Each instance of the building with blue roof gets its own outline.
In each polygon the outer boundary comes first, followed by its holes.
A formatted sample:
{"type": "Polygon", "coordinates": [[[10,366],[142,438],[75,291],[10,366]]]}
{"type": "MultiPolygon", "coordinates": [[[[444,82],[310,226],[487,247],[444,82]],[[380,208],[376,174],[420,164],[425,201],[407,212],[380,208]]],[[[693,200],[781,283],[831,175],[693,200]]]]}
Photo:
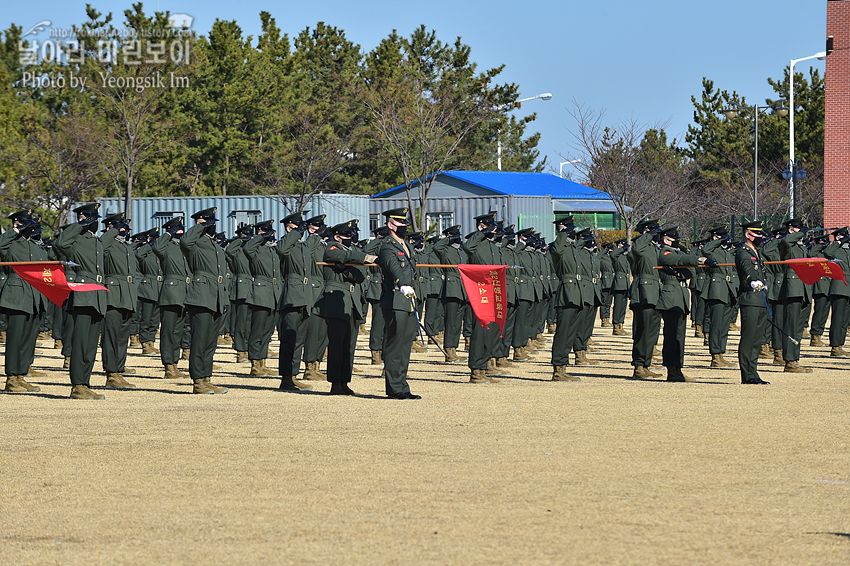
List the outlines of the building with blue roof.
{"type": "MultiPolygon", "coordinates": [[[[620,218],[609,194],[558,176],[545,173],[487,171],[448,171],[437,174],[429,192],[427,217],[428,225],[440,230],[459,223],[466,232],[474,230],[473,217],[494,210],[498,211],[497,218],[505,219],[507,224],[514,224],[516,229],[532,226],[550,238],[554,237],[553,219],[573,214],[577,225],[605,229],[616,229],[620,227],[620,218]]],[[[381,211],[408,205],[405,186],[400,185],[372,196],[370,203],[370,211],[373,228],[382,223],[381,211]]],[[[418,206],[418,184],[414,184],[411,194],[414,207],[418,206]]]]}

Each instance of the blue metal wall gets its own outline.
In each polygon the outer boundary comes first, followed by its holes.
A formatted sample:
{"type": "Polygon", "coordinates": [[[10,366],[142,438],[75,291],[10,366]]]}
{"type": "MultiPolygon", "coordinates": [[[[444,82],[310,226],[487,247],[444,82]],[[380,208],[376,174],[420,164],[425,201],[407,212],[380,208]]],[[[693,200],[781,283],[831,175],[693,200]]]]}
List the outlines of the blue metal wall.
{"type": "MultiPolygon", "coordinates": [[[[505,196],[465,196],[428,198],[427,213],[453,213],[454,224],[460,224],[463,235],[475,230],[474,217],[495,210],[497,220],[505,219],[507,224],[514,224],[517,228],[534,227],[549,241],[554,240],[554,235],[552,199],[547,196],[522,196],[509,195],[505,196]]],[[[402,207],[408,207],[407,197],[375,198],[370,200],[370,212],[380,225],[385,221],[380,215],[385,210],[402,207]]],[[[418,206],[415,198],[413,204],[418,206]]]]}
{"type": "MultiPolygon", "coordinates": [[[[238,224],[242,222],[254,222],[271,219],[275,221],[275,228],[280,232],[278,221],[293,211],[294,201],[285,196],[248,196],[208,197],[179,197],[135,198],[132,202],[132,232],[139,233],[160,225],[170,216],[163,215],[157,216],[157,213],[172,213],[172,216],[182,215],[187,219],[194,213],[214,206],[218,208],[219,228],[225,231],[228,237],[233,237],[238,224]]],[[[331,194],[318,193],[313,196],[306,208],[308,217],[323,214],[327,215],[325,222],[330,226],[358,218],[363,236],[368,232],[369,222],[369,197],[365,195],[331,194]]],[[[100,214],[104,216],[123,211],[124,200],[116,198],[101,198],[96,200],[101,204],[100,214]]],[[[74,214],[69,221],[75,221],[74,214]]]]}

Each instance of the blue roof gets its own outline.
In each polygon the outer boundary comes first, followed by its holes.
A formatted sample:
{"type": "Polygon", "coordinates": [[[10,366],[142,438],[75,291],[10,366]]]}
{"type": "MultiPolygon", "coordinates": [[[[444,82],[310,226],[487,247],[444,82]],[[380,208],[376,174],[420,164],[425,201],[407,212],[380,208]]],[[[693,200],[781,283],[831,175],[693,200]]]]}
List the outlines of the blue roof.
{"type": "MultiPolygon", "coordinates": [[[[507,195],[538,196],[549,195],[554,199],[592,199],[609,200],[610,196],[606,193],[570,180],[548,173],[487,171],[446,171],[437,174],[463,181],[480,187],[498,194],[507,195]]],[[[376,194],[372,198],[387,196],[391,193],[404,188],[403,184],[386,191],[376,194]]]]}

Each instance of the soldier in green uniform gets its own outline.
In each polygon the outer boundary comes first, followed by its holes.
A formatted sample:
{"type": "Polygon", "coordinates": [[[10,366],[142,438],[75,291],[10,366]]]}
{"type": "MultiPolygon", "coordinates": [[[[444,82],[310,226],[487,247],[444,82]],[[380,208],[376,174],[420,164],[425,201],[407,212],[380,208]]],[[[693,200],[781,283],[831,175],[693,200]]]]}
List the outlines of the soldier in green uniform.
{"type": "Polygon", "coordinates": [[[286,233],[278,242],[276,250],[280,259],[283,282],[283,287],[280,305],[280,368],[281,382],[280,389],[292,391],[310,389],[312,387],[295,379],[299,372],[308,332],[309,320],[312,313],[317,312],[315,306],[323,288],[322,273],[314,258],[317,251],[325,249],[318,235],[312,233],[305,241],[303,237],[307,230],[307,224],[302,219],[302,213],[294,213],[280,220],[286,233]]]}
{"type": "Polygon", "coordinates": [[[230,291],[231,309],[231,326],[233,338],[233,345],[236,352],[236,363],[248,362],[248,346],[251,323],[251,311],[249,302],[252,294],[253,281],[247,256],[242,251],[242,246],[255,236],[253,225],[246,225],[238,227],[236,233],[237,237],[229,243],[225,250],[226,255],[233,278],[233,284],[230,291]]]}
{"type": "MultiPolygon", "coordinates": [[[[443,344],[445,351],[444,362],[449,363],[456,363],[461,362],[465,359],[457,354],[457,350],[459,343],[467,301],[465,291],[457,268],[442,268],[442,283],[440,294],[444,315],[444,329],[443,344]]],[[[460,225],[454,225],[442,231],[443,238],[434,243],[433,250],[439,264],[454,265],[462,264],[466,259],[462,247],[462,238],[460,232],[460,225]]]]}
{"type": "Polygon", "coordinates": [[[631,282],[630,279],[630,268],[627,256],[630,245],[625,237],[614,241],[615,249],[610,253],[614,272],[614,277],[611,289],[613,306],[612,311],[612,335],[626,335],[627,333],[623,327],[628,304],[628,294],[631,282]]]}
{"type": "Polygon", "coordinates": [[[177,369],[181,353],[181,342],[186,320],[186,313],[184,304],[191,276],[186,258],[180,248],[180,241],[185,231],[182,216],[176,216],[162,225],[164,232],[154,243],[153,252],[159,258],[163,279],[158,298],[158,306],[160,314],[160,353],[161,361],[165,369],[163,378],[168,379],[188,378],[190,376],[177,369]]]}
{"type": "Polygon", "coordinates": [[[631,263],[633,279],[630,294],[630,307],[633,312],[633,335],[632,364],[634,368],[633,377],[641,379],[662,377],[659,373],[652,372],[649,368],[652,363],[653,350],[659,337],[661,318],[656,308],[661,289],[660,275],[657,269],[659,245],[656,237],[660,228],[656,219],[647,219],[637,224],[636,231],[639,235],[635,238],[631,251],[631,263]]]}
{"type": "Polygon", "coordinates": [[[328,329],[328,353],[327,378],[331,385],[331,395],[355,395],[350,385],[359,324],[365,317],[365,303],[362,299],[362,289],[359,284],[366,280],[363,268],[346,265],[348,263],[372,263],[378,256],[368,255],[352,247],[354,243],[356,220],[334,226],[331,230],[333,241],[326,249],[323,262],[334,264],[329,266],[323,266],[324,286],[323,294],[317,304],[319,314],[326,320],[328,329]]]}
{"type": "MultiPolygon", "coordinates": [[[[491,361],[500,335],[499,328],[496,322],[491,322],[486,328],[475,322],[472,327],[468,365],[471,371],[470,383],[497,383],[501,380],[493,378],[492,375],[504,375],[508,373],[506,369],[495,367],[495,363],[491,361]]],[[[475,217],[477,231],[469,235],[464,250],[468,257],[469,263],[480,265],[502,265],[501,252],[493,240],[497,229],[497,224],[495,220],[495,211],[475,217]]]]}
{"type": "MultiPolygon", "coordinates": [[[[806,320],[803,315],[806,305],[811,302],[811,287],[804,284],[790,266],[786,266],[779,298],[783,302],[784,312],[783,329],[798,342],[792,342],[788,337],[784,337],[782,355],[785,362],[785,372],[794,373],[812,373],[811,369],[799,365],[800,350],[799,343],[802,337],[806,320]]],[[[799,259],[806,257],[806,243],[804,239],[808,230],[800,218],[794,218],[785,222],[788,232],[780,241],[780,255],[782,260],[799,259]]]]}
{"type": "MultiPolygon", "coordinates": [[[[44,296],[31,285],[23,280],[12,268],[3,268],[6,275],[6,282],[0,290],[0,310],[6,315],[8,328],[5,349],[6,393],[32,393],[40,391],[40,387],[32,385],[25,380],[33,361],[38,332],[38,317],[45,311],[46,303],[44,296]]],[[[39,261],[41,250],[30,238],[39,225],[31,210],[21,210],[9,215],[14,227],[0,235],[0,261],[39,261]]]]}
{"type": "Polygon", "coordinates": [[[158,229],[152,229],[137,235],[136,240],[135,252],[142,278],[138,288],[138,338],[143,349],[143,354],[155,354],[160,352],[154,346],[160,316],[157,304],[162,282],[162,273],[158,257],[153,252],[153,246],[159,234],[158,229]]]}
{"type": "Polygon", "coordinates": [[[754,221],[742,225],[745,240],[743,246],[735,251],[735,264],[740,284],[738,299],[741,317],[741,338],[738,349],[738,355],[742,384],[769,384],[758,376],[758,362],[760,346],[768,324],[768,311],[764,292],[767,288],[765,284],[766,272],[763,260],[758,250],[758,246],[763,228],[762,221],[754,221]]]}
{"type": "MultiPolygon", "coordinates": [[[[367,268],[365,288],[365,297],[371,313],[371,321],[369,335],[369,344],[371,355],[371,365],[379,365],[383,363],[381,354],[383,346],[385,326],[380,309],[380,301],[382,290],[382,269],[378,266],[372,266],[367,268]]],[[[369,241],[363,249],[364,253],[371,255],[377,255],[383,242],[381,241],[390,233],[385,225],[373,230],[374,238],[369,241]]]]}
{"type": "MultiPolygon", "coordinates": [[[[422,316],[425,297],[430,287],[430,281],[428,277],[428,268],[417,268],[416,275],[413,284],[415,294],[413,300],[415,307],[415,311],[420,317],[422,316]]],[[[411,254],[411,259],[415,265],[422,263],[427,263],[424,259],[425,242],[421,232],[413,232],[407,234],[407,242],[408,248],[411,254]]],[[[427,351],[427,345],[420,342],[419,336],[415,335],[412,342],[412,351],[419,353],[427,351]]]]}
{"type": "Polygon", "coordinates": [[[674,226],[661,231],[661,246],[658,258],[662,267],[660,275],[662,285],[660,297],[656,306],[662,317],[664,337],[662,349],[662,361],[667,370],[667,381],[676,382],[690,382],[694,379],[683,374],[685,339],[690,304],[690,295],[687,281],[694,274],[691,270],[680,266],[707,264],[707,258],[694,254],[688,254],[682,251],[679,245],[678,227],[674,226]]]}
{"type": "MultiPolygon", "coordinates": [[[[424,292],[424,329],[426,333],[441,344],[444,340],[445,315],[440,295],[442,290],[444,274],[442,268],[423,268],[427,283],[424,292]]],[[[434,246],[439,239],[439,236],[434,236],[426,240],[426,246],[422,253],[423,263],[432,264],[440,264],[439,257],[434,250],[434,246]]]]}
{"type": "MultiPolygon", "coordinates": [[[[694,333],[694,337],[699,338],[705,338],[705,331],[709,330],[703,326],[706,318],[707,302],[705,296],[707,293],[710,281],[710,275],[706,269],[699,269],[690,282],[692,294],[692,317],[695,329],[694,333]]],[[[705,239],[694,242],[692,252],[701,255],[702,247],[710,240],[705,239]]]]}
{"type": "MultiPolygon", "coordinates": [[[[70,352],[69,368],[72,387],[70,397],[77,399],[104,399],[103,395],[96,393],[90,389],[90,380],[95,361],[103,323],[103,318],[107,310],[108,292],[104,290],[82,292],[71,292],[67,305],[72,321],[70,329],[70,352]]],[[[73,274],[65,273],[71,282],[104,284],[104,255],[102,243],[96,236],[99,203],[94,203],[81,206],[73,210],[78,216],[78,222],[66,228],[54,242],[54,246],[59,254],[79,265],[73,269],[73,274]]]]}
{"type": "Polygon", "coordinates": [[[614,275],[613,262],[611,258],[611,253],[614,249],[614,243],[607,243],[599,253],[599,257],[601,276],[600,284],[602,292],[602,303],[600,306],[600,317],[602,322],[601,327],[604,328],[612,327],[611,318],[611,309],[613,296],[611,291],[614,280],[614,275]]]}
{"type": "Polygon", "coordinates": [[[532,318],[533,308],[536,299],[533,280],[533,249],[528,247],[528,240],[533,228],[527,227],[516,232],[517,241],[514,247],[514,264],[522,269],[509,271],[506,277],[514,279],[517,297],[516,316],[513,332],[512,341],[515,361],[526,361],[532,359],[533,354],[528,348],[534,322],[532,318]]]}
{"type": "Polygon", "coordinates": [[[583,303],[578,321],[578,326],[573,346],[576,366],[584,366],[599,365],[598,361],[589,360],[586,354],[596,317],[597,306],[601,301],[601,289],[599,285],[599,279],[602,275],[598,271],[598,261],[594,260],[594,251],[597,245],[591,230],[587,228],[577,234],[577,238],[582,244],[577,251],[578,268],[576,276],[581,290],[583,303]]]}
{"type": "Polygon", "coordinates": [[[185,301],[191,328],[191,343],[189,361],[189,372],[194,384],[192,393],[199,394],[227,393],[227,389],[210,384],[220,319],[229,305],[225,284],[226,272],[226,258],[224,252],[213,240],[216,233],[216,206],[195,213],[191,216],[197,223],[190,227],[180,239],[180,248],[186,258],[188,267],[192,274],[185,301]]]}
{"type": "Polygon", "coordinates": [[[565,369],[569,364],[569,354],[575,342],[582,308],[585,301],[578,279],[579,251],[584,245],[583,240],[577,240],[572,216],[568,216],[555,221],[557,235],[548,250],[556,274],[560,282],[556,297],[556,327],[552,345],[553,381],[580,381],[579,377],[568,374],[565,369]]]}
{"type": "MultiPolygon", "coordinates": [[[[315,310],[309,316],[303,358],[305,365],[305,379],[325,381],[327,377],[319,371],[320,363],[328,344],[327,325],[325,321],[315,310]]],[[[325,240],[327,226],[323,223],[326,215],[322,214],[309,218],[305,221],[307,225],[308,241],[314,236],[321,246],[311,246],[314,263],[323,261],[324,253],[327,244],[325,240]]],[[[315,281],[320,286],[314,290],[317,301],[322,294],[323,281],[320,272],[315,281]]]]}
{"type": "MultiPolygon", "coordinates": [[[[832,279],[826,276],[822,276],[812,287],[813,307],[813,313],[811,318],[810,337],[810,346],[815,347],[824,346],[828,345],[822,339],[830,309],[829,290],[832,279]]],[[[812,239],[812,246],[808,252],[808,257],[817,258],[825,258],[823,251],[829,243],[829,235],[823,234],[812,239]]]]}
{"type": "Polygon", "coordinates": [[[106,374],[106,387],[110,389],[131,389],[136,387],[123,379],[126,364],[131,322],[138,300],[138,263],[135,255],[128,242],[130,229],[124,218],[123,212],[106,217],[103,221],[104,229],[101,239],[104,255],[104,283],[108,290],[107,299],[107,308],[103,319],[101,347],[103,368],[106,374]]]}
{"type": "MultiPolygon", "coordinates": [[[[726,351],[729,331],[729,326],[733,319],[734,313],[733,307],[737,300],[739,285],[737,271],[731,266],[713,268],[710,272],[708,290],[704,294],[710,322],[708,330],[709,351],[711,355],[710,368],[735,368],[735,363],[724,359],[723,355],[726,351]]],[[[710,258],[719,263],[734,263],[734,256],[731,250],[731,242],[725,225],[710,230],[712,240],[705,244],[701,250],[702,256],[710,258]]]]}
{"type": "Polygon", "coordinates": [[[384,343],[383,356],[385,364],[385,380],[386,394],[393,399],[421,399],[419,395],[412,394],[406,378],[410,360],[411,346],[418,325],[412,303],[415,293],[412,285],[416,277],[415,266],[405,239],[408,222],[408,208],[398,208],[384,211],[389,235],[384,239],[379,252],[378,261],[383,273],[383,291],[381,299],[381,311],[384,317],[386,338],[384,343]]]}
{"type": "MultiPolygon", "coordinates": [[[[829,291],[829,299],[831,303],[832,316],[830,325],[829,342],[831,349],[831,357],[845,358],[850,357],[850,353],[842,349],[846,339],[848,324],[850,324],[850,287],[841,281],[833,279],[830,284],[829,291]]],[[[845,227],[833,232],[833,240],[824,250],[824,257],[831,260],[837,260],[844,273],[846,281],[850,281],[850,243],[850,229],[845,227]]]]}
{"type": "Polygon", "coordinates": [[[278,316],[282,286],[280,267],[280,261],[275,250],[276,243],[272,220],[269,220],[255,224],[256,235],[242,246],[242,251],[248,259],[253,281],[251,297],[248,301],[251,308],[251,324],[248,343],[248,355],[251,365],[250,376],[276,375],[274,371],[266,367],[265,361],[268,356],[269,344],[274,331],[278,316]]]}
{"type": "MultiPolygon", "coordinates": [[[[774,356],[773,365],[785,365],[782,353],[783,341],[784,337],[780,331],[784,318],[784,306],[780,298],[780,292],[783,285],[785,273],[783,264],[772,264],[765,267],[768,280],[764,282],[769,286],[766,292],[774,322],[770,330],[774,356]]],[[[781,261],[780,246],[781,239],[788,231],[783,227],[772,231],[769,239],[762,244],[760,251],[765,261],[781,261]]]]}

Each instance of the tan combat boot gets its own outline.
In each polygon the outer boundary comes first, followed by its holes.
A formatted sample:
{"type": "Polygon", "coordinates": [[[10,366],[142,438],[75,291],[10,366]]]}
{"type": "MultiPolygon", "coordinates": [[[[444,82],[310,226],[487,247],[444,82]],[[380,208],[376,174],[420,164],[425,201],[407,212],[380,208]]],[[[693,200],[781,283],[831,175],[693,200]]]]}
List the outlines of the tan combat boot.
{"type": "Polygon", "coordinates": [[[263,360],[250,360],[251,365],[250,376],[255,377],[264,377],[270,375],[263,366],[263,360]]]}
{"type": "MultiPolygon", "coordinates": [[[[547,337],[542,333],[538,333],[535,338],[536,341],[542,345],[543,345],[551,340],[547,337]]],[[[590,341],[592,342],[592,338],[590,341]]]]}
{"type": "Polygon", "coordinates": [[[139,336],[135,334],[130,336],[129,343],[128,347],[133,348],[141,347],[141,344],[139,340],[139,336]]]}
{"type": "Polygon", "coordinates": [[[713,368],[725,368],[726,366],[722,360],[721,354],[711,354],[711,358],[710,367],[713,368]]]}
{"type": "Polygon", "coordinates": [[[551,323],[547,325],[547,332],[550,334],[555,334],[557,326],[555,323],[551,323]]]}
{"type": "MultiPolygon", "coordinates": [[[[166,376],[166,378],[171,379],[185,379],[190,378],[190,375],[178,369],[178,365],[175,363],[170,364],[171,370],[171,376],[166,376]]],[[[167,368],[165,373],[168,373],[167,368]]]]}
{"type": "Polygon", "coordinates": [[[763,344],[760,349],[759,356],[759,358],[763,358],[768,359],[772,358],[773,354],[769,344],[763,344]]]}
{"type": "Polygon", "coordinates": [[[17,394],[20,393],[27,393],[29,392],[26,388],[19,384],[18,380],[18,376],[10,375],[6,377],[6,382],[4,391],[7,393],[17,394]]]}
{"type": "Polygon", "coordinates": [[[313,380],[324,381],[327,379],[325,375],[319,372],[319,362],[317,361],[315,362],[309,362],[306,364],[306,368],[304,376],[304,379],[309,380],[313,380]]]}
{"type": "Polygon", "coordinates": [[[1,331],[0,332],[0,343],[4,344],[6,343],[7,331],[3,330],[1,331]]]}
{"type": "Polygon", "coordinates": [[[63,369],[69,369],[70,367],[70,356],[65,356],[64,358],[63,365],[63,369]]]}
{"type": "Polygon", "coordinates": [[[464,359],[457,355],[455,348],[446,348],[446,353],[444,361],[447,363],[455,363],[463,361],[464,359]]]}
{"type": "Polygon", "coordinates": [[[602,320],[601,327],[606,328],[612,327],[612,325],[609,318],[603,318],[602,320]]]}
{"type": "Polygon", "coordinates": [[[105,398],[105,396],[95,392],[85,385],[73,385],[69,397],[73,399],[88,400],[101,400],[105,398]]]}
{"type": "Polygon", "coordinates": [[[804,332],[803,333],[802,338],[810,338],[811,334],[810,336],[809,330],[808,328],[804,328],[804,332]]]}
{"type": "Polygon", "coordinates": [[[236,363],[242,363],[250,361],[248,357],[248,355],[247,351],[237,351],[236,354],[236,363]]]}
{"type": "Polygon", "coordinates": [[[106,382],[105,386],[109,389],[131,389],[137,387],[123,379],[121,373],[113,372],[107,372],[106,377],[106,382]]]}
{"type": "Polygon", "coordinates": [[[508,368],[517,367],[517,365],[511,362],[505,357],[500,357],[495,359],[495,366],[498,368],[508,368]]]}
{"type": "Polygon", "coordinates": [[[161,353],[156,347],[155,349],[154,344],[151,340],[146,342],[142,343],[142,353],[148,355],[153,355],[161,353]]]}
{"type": "Polygon", "coordinates": [[[695,326],[695,330],[694,337],[697,338],[703,338],[704,336],[703,326],[698,324],[696,325],[695,326]]]}
{"type": "Polygon", "coordinates": [[[481,383],[490,383],[491,381],[486,375],[484,370],[473,369],[471,372],[470,383],[480,384],[481,383]]]}
{"type": "Polygon", "coordinates": [[[60,349],[60,351],[63,347],[63,341],[60,339],[55,339],[54,342],[54,349],[60,349]]]}
{"type": "Polygon", "coordinates": [[[379,350],[372,350],[371,353],[371,365],[380,365],[384,362],[383,361],[381,357],[381,351],[379,350]]]}
{"type": "Polygon", "coordinates": [[[464,350],[468,352],[470,347],[470,338],[468,337],[464,337],[464,350]]]}
{"type": "Polygon", "coordinates": [[[785,365],[785,362],[783,358],[783,353],[781,349],[774,349],[774,356],[772,364],[775,365],[785,365]]]}
{"type": "Polygon", "coordinates": [[[627,333],[624,329],[624,325],[621,323],[617,323],[619,324],[616,324],[613,330],[612,335],[626,335],[627,333]]]}
{"type": "Polygon", "coordinates": [[[725,366],[729,368],[735,368],[737,367],[737,363],[732,361],[724,360],[726,359],[722,356],[725,352],[720,354],[720,359],[725,366]]]}
{"type": "Polygon", "coordinates": [[[510,375],[509,369],[505,368],[500,368],[496,366],[496,360],[493,358],[489,358],[487,366],[485,373],[488,378],[491,376],[499,376],[510,375]]]}
{"type": "Polygon", "coordinates": [[[272,350],[268,350],[267,357],[266,359],[274,359],[278,358],[279,354],[277,351],[272,350]]]}
{"type": "Polygon", "coordinates": [[[530,356],[525,353],[525,347],[519,347],[514,349],[514,355],[513,357],[514,361],[526,361],[532,359],[530,356]]]}
{"type": "Polygon", "coordinates": [[[652,379],[662,377],[662,374],[653,372],[647,368],[643,366],[635,366],[633,374],[633,378],[642,379],[652,379]]]}
{"type": "Polygon", "coordinates": [[[425,352],[427,351],[427,347],[422,345],[416,340],[415,339],[412,343],[411,347],[412,351],[420,353],[425,352]]]}
{"type": "Polygon", "coordinates": [[[839,357],[843,358],[850,357],[850,353],[849,355],[848,352],[844,351],[842,347],[838,346],[839,347],[832,347],[830,356],[833,357],[839,357]]]}
{"type": "Polygon", "coordinates": [[[48,376],[47,375],[47,373],[36,370],[34,370],[32,366],[30,366],[26,375],[26,376],[31,377],[39,378],[48,376]]]}
{"type": "Polygon", "coordinates": [[[785,365],[784,372],[793,373],[812,373],[813,370],[799,365],[798,361],[788,361],[785,365]]]}
{"type": "Polygon", "coordinates": [[[308,390],[312,389],[312,385],[309,385],[297,380],[292,376],[281,376],[281,383],[278,388],[279,390],[288,391],[295,391],[308,390]]]}
{"type": "Polygon", "coordinates": [[[579,382],[582,380],[578,377],[572,376],[565,371],[567,366],[561,365],[559,366],[553,366],[553,374],[552,381],[561,382],[579,382]]]}
{"type": "Polygon", "coordinates": [[[734,323],[730,323],[729,327],[729,331],[736,331],[740,330],[740,329],[737,324],[733,322],[734,323]]]}
{"type": "Polygon", "coordinates": [[[682,373],[682,368],[672,366],[667,368],[667,382],[692,382],[696,380],[691,377],[687,376],[682,373]]]}
{"type": "Polygon", "coordinates": [[[819,347],[826,346],[829,344],[824,343],[822,340],[822,336],[817,334],[813,334],[811,335],[810,346],[813,347],[819,347]]]}
{"type": "Polygon", "coordinates": [[[198,379],[193,379],[193,394],[213,394],[214,392],[211,387],[209,387],[205,379],[202,378],[198,379]]]}
{"type": "Polygon", "coordinates": [[[35,386],[29,383],[25,380],[25,376],[17,376],[17,384],[27,390],[27,392],[39,392],[41,387],[35,386]]]}
{"type": "Polygon", "coordinates": [[[181,352],[181,359],[184,360],[188,360],[190,356],[190,349],[186,348],[183,348],[181,352]]]}

